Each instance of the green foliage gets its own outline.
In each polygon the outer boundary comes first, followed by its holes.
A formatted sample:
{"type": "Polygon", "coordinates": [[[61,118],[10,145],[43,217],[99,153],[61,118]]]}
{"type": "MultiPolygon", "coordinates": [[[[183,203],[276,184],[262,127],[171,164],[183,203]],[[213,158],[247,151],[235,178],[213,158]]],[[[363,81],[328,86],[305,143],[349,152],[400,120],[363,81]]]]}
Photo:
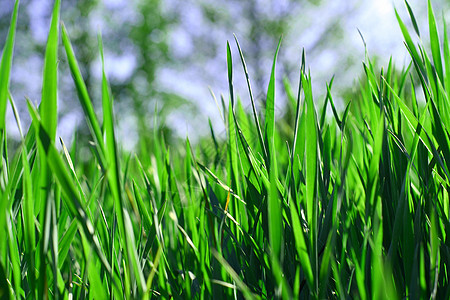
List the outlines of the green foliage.
{"type": "MultiPolygon", "coordinates": [[[[275,70],[279,44],[276,50],[268,90],[264,116],[257,112],[243,53],[236,38],[236,44],[245,74],[252,107],[252,113],[245,112],[233,86],[232,47],[227,43],[228,80],[230,92],[229,105],[223,113],[228,138],[218,141],[211,125],[212,152],[201,142],[193,148],[188,139],[184,145],[166,145],[165,136],[155,127],[148,157],[133,156],[123,151],[116,140],[114,102],[104,68],[102,38],[98,38],[100,58],[103,66],[101,88],[103,118],[100,122],[82,76],[66,28],[61,26],[62,41],[75,88],[90,131],[92,156],[89,169],[76,163],[80,150],[76,140],[69,151],[61,139],[62,152],[56,146],[58,71],[59,1],[55,1],[45,58],[42,102],[39,109],[27,102],[32,125],[12,157],[4,150],[0,172],[0,230],[5,233],[0,243],[0,298],[96,298],[138,299],[163,298],[209,299],[214,297],[255,299],[278,298],[351,298],[368,299],[428,298],[449,299],[450,285],[447,272],[450,263],[449,248],[450,124],[449,96],[450,52],[446,26],[441,44],[430,0],[429,4],[430,49],[415,43],[403,21],[396,15],[413,62],[399,72],[392,61],[378,73],[367,54],[358,91],[342,113],[337,111],[333,100],[332,81],[326,86],[326,99],[322,108],[315,107],[310,74],[305,71],[306,58],[302,53],[297,98],[288,80],[283,81],[290,107],[295,111],[295,120],[275,119],[275,70]],[[415,95],[421,91],[425,97],[423,102],[415,95]],[[333,115],[326,114],[329,105],[333,115]]],[[[20,120],[8,88],[17,7],[17,1],[1,65],[0,98],[5,107],[9,98],[21,134],[20,120]]],[[[406,5],[417,35],[419,30],[412,10],[406,1],[406,5]]],[[[6,137],[2,135],[2,149],[6,148],[6,137]]]]}

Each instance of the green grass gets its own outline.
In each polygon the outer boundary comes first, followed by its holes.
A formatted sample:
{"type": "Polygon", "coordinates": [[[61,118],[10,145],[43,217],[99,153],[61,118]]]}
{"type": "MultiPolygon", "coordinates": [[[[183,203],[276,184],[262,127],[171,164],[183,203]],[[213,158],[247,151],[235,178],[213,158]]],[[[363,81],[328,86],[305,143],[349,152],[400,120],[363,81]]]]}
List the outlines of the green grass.
{"type": "Polygon", "coordinates": [[[405,2],[414,30],[410,32],[396,11],[396,15],[412,63],[399,70],[391,59],[386,68],[376,69],[367,52],[358,86],[343,111],[336,111],[332,79],[326,87],[324,104],[317,107],[303,51],[300,65],[297,97],[289,80],[284,80],[287,108],[296,118],[276,120],[276,62],[281,40],[275,52],[263,114],[257,111],[243,52],[235,39],[253,111],[246,113],[234,88],[231,44],[227,44],[229,97],[222,97],[222,113],[227,132],[227,139],[219,140],[211,125],[211,135],[193,146],[188,139],[182,144],[167,145],[164,137],[155,125],[152,147],[146,157],[124,152],[116,139],[114,101],[104,69],[102,39],[98,38],[99,52],[103,67],[101,89],[102,112],[96,112],[80,71],[70,40],[70,29],[59,23],[59,0],[55,2],[45,55],[41,104],[37,109],[29,99],[26,104],[33,123],[24,133],[9,87],[16,23],[19,6],[17,0],[0,65],[0,233],[0,298],[105,299],[191,298],[195,299],[228,298],[263,299],[267,298],[400,299],[449,299],[450,227],[449,211],[450,173],[450,51],[445,19],[443,41],[429,0],[428,7],[429,47],[417,42],[422,37],[411,7],[405,2]],[[70,147],[56,137],[57,123],[58,63],[68,63],[92,142],[81,146],[76,138],[70,147]],[[5,121],[7,104],[13,109],[22,140],[18,149],[8,149],[5,121]],[[87,146],[93,153],[88,163],[79,160],[81,148],[87,146]],[[58,58],[59,45],[63,50],[65,58],[58,58]]]}

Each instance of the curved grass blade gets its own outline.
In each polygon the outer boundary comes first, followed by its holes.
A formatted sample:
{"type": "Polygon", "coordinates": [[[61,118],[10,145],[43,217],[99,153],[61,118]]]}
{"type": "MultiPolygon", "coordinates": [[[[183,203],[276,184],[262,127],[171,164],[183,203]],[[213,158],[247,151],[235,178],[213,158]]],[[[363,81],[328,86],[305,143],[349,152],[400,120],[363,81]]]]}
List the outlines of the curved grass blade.
{"type": "Polygon", "coordinates": [[[408,12],[410,16],[411,21],[414,29],[415,30],[417,35],[420,37],[420,34],[416,19],[412,10],[407,0],[405,0],[405,3],[407,7],[408,12]]]}
{"type": "Polygon", "coordinates": [[[146,300],[148,300],[150,295],[150,288],[151,290],[153,280],[159,264],[160,259],[162,254],[162,250],[161,246],[159,246],[153,262],[152,268],[150,273],[147,279],[147,284],[146,282],[147,288],[147,289],[143,299],[146,300]]]}
{"type": "Polygon", "coordinates": [[[86,119],[87,124],[89,128],[95,143],[97,152],[99,156],[99,162],[104,169],[106,167],[105,148],[103,140],[102,134],[98,120],[95,114],[94,109],[85,84],[82,77],[71,43],[64,24],[62,24],[62,39],[67,57],[72,77],[74,81],[77,91],[79,100],[84,112],[86,119]]]}
{"type": "Polygon", "coordinates": [[[244,57],[240,46],[236,36],[234,34],[234,36],[241,60],[245,75],[251,102],[253,115],[258,134],[258,137],[260,145],[265,157],[267,156],[267,151],[264,144],[263,140],[263,136],[261,131],[261,127],[256,109],[255,101],[253,95],[252,91],[248,72],[244,57]]]}
{"type": "MultiPolygon", "coordinates": [[[[405,40],[405,42],[408,48],[409,48],[414,60],[418,62],[421,61],[420,57],[415,46],[409,33],[407,28],[401,19],[396,9],[395,8],[395,12],[397,20],[405,40]]],[[[418,65],[419,69],[422,74],[426,74],[424,69],[422,65],[418,65]]]]}
{"type": "MultiPolygon", "coordinates": [[[[419,125],[422,126],[421,124],[414,114],[397,94],[384,78],[383,79],[386,86],[391,92],[394,97],[394,99],[397,103],[402,113],[406,118],[408,122],[411,126],[414,129],[418,128],[419,125]]],[[[431,146],[430,141],[424,128],[419,133],[419,137],[426,147],[430,154],[432,154],[431,146]]],[[[427,109],[430,105],[431,101],[428,101],[426,105],[427,109]]]]}

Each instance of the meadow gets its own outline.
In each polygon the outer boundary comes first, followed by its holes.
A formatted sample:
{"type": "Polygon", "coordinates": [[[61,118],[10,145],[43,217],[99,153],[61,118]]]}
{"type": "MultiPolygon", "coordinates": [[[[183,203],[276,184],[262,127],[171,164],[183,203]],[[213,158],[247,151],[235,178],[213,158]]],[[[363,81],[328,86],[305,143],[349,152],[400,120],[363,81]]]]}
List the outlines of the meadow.
{"type": "MultiPolygon", "coordinates": [[[[281,42],[276,49],[264,109],[257,109],[245,60],[245,49],[241,50],[238,40],[231,41],[239,51],[233,54],[227,42],[229,94],[216,99],[227,131],[226,139],[219,139],[211,125],[211,135],[192,146],[188,139],[172,146],[155,125],[151,148],[145,153],[126,153],[116,138],[114,104],[106,74],[102,75],[101,111],[96,111],[80,71],[70,40],[70,29],[60,22],[60,0],[55,0],[45,53],[41,101],[38,107],[26,98],[32,125],[24,131],[16,106],[17,101],[9,90],[19,4],[17,0],[0,64],[0,299],[7,299],[271,299],[275,298],[290,299],[449,299],[450,229],[449,208],[450,172],[450,47],[445,20],[438,22],[428,0],[428,32],[420,32],[411,7],[405,2],[411,20],[397,18],[411,62],[399,70],[391,59],[386,67],[377,69],[367,53],[354,91],[342,110],[336,110],[332,78],[327,85],[323,106],[314,98],[305,53],[301,57],[298,84],[283,81],[292,118],[275,119],[276,61],[281,42]],[[56,136],[58,121],[58,63],[68,63],[91,140],[87,145],[80,145],[77,139],[69,146],[56,136]],[[22,139],[18,149],[8,149],[8,132],[5,123],[7,105],[12,108],[22,139]],[[235,91],[233,85],[234,72],[244,72],[249,91],[235,91]],[[80,158],[81,147],[88,147],[92,155],[87,163],[80,158]],[[240,97],[249,97],[252,111],[244,110],[240,97]],[[243,70],[233,70],[232,58],[240,61],[243,70]],[[58,48],[66,55],[62,61],[58,56],[58,48]],[[442,25],[443,35],[438,34],[438,25],[442,25]]],[[[99,55],[103,61],[102,38],[98,37],[99,55]]]]}

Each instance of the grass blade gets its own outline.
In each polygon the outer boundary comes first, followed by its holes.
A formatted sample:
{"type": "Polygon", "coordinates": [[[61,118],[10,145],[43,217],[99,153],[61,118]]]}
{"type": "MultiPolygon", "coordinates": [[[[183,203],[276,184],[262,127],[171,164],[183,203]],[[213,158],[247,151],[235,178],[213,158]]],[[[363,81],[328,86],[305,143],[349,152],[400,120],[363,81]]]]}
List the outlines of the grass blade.
{"type": "Polygon", "coordinates": [[[105,146],[103,140],[102,134],[98,120],[95,114],[94,109],[85,84],[82,77],[71,43],[64,24],[62,24],[62,39],[67,57],[72,77],[74,81],[77,91],[79,100],[84,112],[88,126],[96,145],[97,153],[99,156],[101,166],[104,167],[106,166],[105,150],[105,146]]]}
{"type": "Polygon", "coordinates": [[[45,55],[42,88],[42,98],[40,106],[40,112],[44,128],[52,141],[55,141],[57,124],[57,105],[58,77],[57,79],[58,51],[59,25],[59,20],[60,0],[55,0],[50,29],[48,37],[45,55]]]}
{"type": "MultiPolygon", "coordinates": [[[[59,28],[60,6],[60,0],[56,0],[53,7],[49,32],[47,40],[44,62],[42,88],[42,97],[39,109],[41,116],[41,124],[47,135],[48,140],[54,143],[56,136],[56,132],[58,119],[57,108],[58,80],[58,50],[59,28]]],[[[46,271],[47,265],[47,253],[49,249],[52,216],[51,214],[52,200],[50,199],[52,188],[52,174],[49,168],[45,151],[40,143],[38,148],[41,165],[40,174],[40,198],[37,200],[40,201],[39,222],[42,226],[40,234],[40,257],[38,261],[39,275],[38,295],[43,295],[49,291],[44,290],[47,283],[46,271]]],[[[53,273],[54,279],[58,275],[53,273]]]]}
{"type": "MultiPolygon", "coordinates": [[[[128,214],[124,209],[123,198],[121,188],[119,161],[117,151],[114,127],[113,106],[112,99],[110,95],[110,90],[105,71],[102,39],[98,34],[99,49],[102,62],[102,98],[106,147],[107,168],[108,168],[107,174],[110,188],[112,192],[115,203],[116,211],[119,227],[119,233],[122,239],[122,244],[127,253],[126,260],[128,269],[132,265],[135,277],[140,294],[143,295],[146,287],[145,279],[138,261],[138,257],[135,246],[133,227],[128,214]]],[[[131,274],[131,269],[129,269],[128,274],[131,274]]]]}
{"type": "Polygon", "coordinates": [[[441,57],[439,37],[437,29],[437,26],[432,7],[431,2],[431,0],[428,0],[428,12],[429,24],[430,38],[432,54],[434,63],[440,82],[443,83],[444,81],[442,63],[441,57]]]}
{"type": "MultiPolygon", "coordinates": [[[[270,157],[275,154],[274,142],[275,132],[275,72],[276,62],[280,47],[282,39],[280,37],[274,57],[272,68],[267,94],[266,103],[265,126],[265,131],[264,133],[266,149],[268,149],[269,153],[269,157],[266,157],[266,164],[270,170],[270,157]]],[[[276,174],[276,168],[275,171],[276,174]]]]}
{"type": "Polygon", "coordinates": [[[416,19],[412,10],[407,0],[405,0],[405,3],[407,7],[408,13],[410,16],[411,21],[414,29],[417,35],[420,37],[419,27],[418,27],[416,19]]]}
{"type": "MultiPolygon", "coordinates": [[[[29,164],[28,159],[28,154],[27,149],[25,145],[25,141],[23,140],[22,152],[23,178],[23,203],[22,205],[24,222],[25,240],[25,245],[26,253],[28,257],[29,269],[34,270],[35,268],[35,247],[36,243],[35,232],[35,221],[33,191],[31,173],[29,164]]],[[[31,289],[31,294],[35,296],[35,289],[36,285],[35,280],[35,274],[32,270],[28,277],[31,289]]]]}
{"type": "Polygon", "coordinates": [[[263,136],[261,131],[261,127],[256,109],[255,101],[253,95],[250,83],[249,75],[247,69],[247,68],[243,54],[240,46],[236,36],[234,36],[241,60],[245,75],[251,102],[253,115],[258,135],[260,146],[266,158],[267,154],[267,151],[263,141],[263,136]]]}
{"type": "Polygon", "coordinates": [[[292,224],[295,241],[295,244],[300,263],[302,267],[304,274],[305,272],[306,281],[310,289],[312,290],[314,286],[314,280],[313,273],[309,256],[307,245],[304,237],[303,230],[301,225],[299,216],[296,209],[293,200],[290,203],[290,208],[292,224]]]}
{"type": "MultiPolygon", "coordinates": [[[[405,25],[398,14],[397,10],[395,8],[395,12],[397,20],[405,40],[406,44],[409,49],[414,60],[419,61],[420,61],[420,57],[414,44],[406,26],[405,25]]],[[[425,70],[423,66],[419,66],[420,68],[420,72],[425,75],[425,70]]]]}
{"type": "MultiPolygon", "coordinates": [[[[14,45],[17,22],[17,18],[19,5],[19,0],[16,0],[15,3],[7,38],[3,51],[0,64],[0,134],[0,138],[2,136],[5,129],[6,107],[8,99],[9,91],[10,78],[12,62],[14,45]]],[[[0,157],[3,157],[2,153],[0,153],[0,157]]]]}

